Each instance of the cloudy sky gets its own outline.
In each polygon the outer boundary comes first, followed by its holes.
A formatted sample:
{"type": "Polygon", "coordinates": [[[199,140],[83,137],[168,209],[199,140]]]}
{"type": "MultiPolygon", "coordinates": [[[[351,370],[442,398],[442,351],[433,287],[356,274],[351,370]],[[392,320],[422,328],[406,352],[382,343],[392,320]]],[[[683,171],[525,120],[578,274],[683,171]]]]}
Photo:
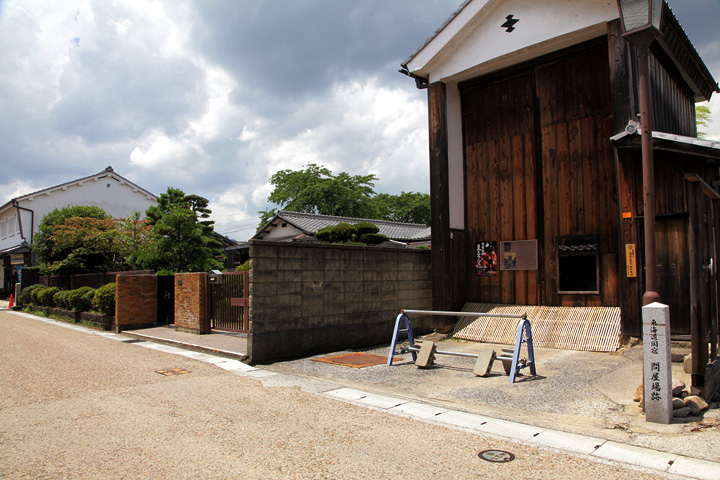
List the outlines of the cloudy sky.
{"type": "MultiPolygon", "coordinates": [[[[95,173],[108,167],[159,196],[170,186],[210,199],[218,232],[242,241],[252,236],[271,189],[268,178],[279,169],[298,169],[310,162],[325,165],[334,172],[377,175],[376,192],[429,191],[428,170],[426,92],[415,89],[413,81],[397,73],[400,64],[461,4],[460,0],[0,0],[0,41],[5,47],[0,59],[0,194],[2,203],[19,195],[95,173]]],[[[674,0],[670,4],[716,79],[720,79],[720,0],[674,0]]],[[[710,106],[717,119],[708,130],[709,136],[720,140],[720,99],[716,94],[710,106]]]]}

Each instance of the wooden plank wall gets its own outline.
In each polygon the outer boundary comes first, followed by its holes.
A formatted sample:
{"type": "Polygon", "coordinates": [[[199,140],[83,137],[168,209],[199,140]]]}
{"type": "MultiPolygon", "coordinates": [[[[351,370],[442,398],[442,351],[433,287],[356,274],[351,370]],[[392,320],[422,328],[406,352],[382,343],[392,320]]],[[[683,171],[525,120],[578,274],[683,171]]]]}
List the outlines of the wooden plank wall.
{"type": "Polygon", "coordinates": [[[695,107],[694,94],[670,59],[658,49],[654,49],[650,59],[651,83],[651,90],[653,109],[653,130],[673,134],[695,137],[697,133],[697,128],[695,118],[695,107]]]}
{"type": "MultiPolygon", "coordinates": [[[[533,74],[529,72],[507,79],[464,91],[462,95],[462,107],[465,132],[467,221],[466,255],[463,260],[468,266],[473,264],[475,241],[521,240],[538,238],[536,209],[537,210],[535,135],[534,125],[535,107],[533,74]]],[[[467,268],[468,300],[481,299],[488,302],[503,303],[536,304],[540,301],[536,271],[503,272],[497,277],[476,277],[474,269],[467,268]]]]}
{"type": "Polygon", "coordinates": [[[619,306],[617,250],[618,210],[613,147],[609,144],[612,128],[607,46],[603,44],[566,57],[541,64],[493,82],[461,87],[466,164],[467,233],[465,262],[471,266],[475,241],[497,241],[539,239],[539,271],[500,271],[498,277],[477,277],[469,267],[466,276],[469,301],[511,304],[581,306],[619,306]],[[557,235],[596,233],[600,238],[601,295],[558,295],[557,235]]]}
{"type": "Polygon", "coordinates": [[[580,306],[619,306],[619,295],[617,281],[617,236],[618,220],[617,195],[613,148],[608,139],[613,133],[609,79],[608,48],[603,45],[578,55],[540,66],[536,70],[542,145],[544,252],[545,301],[547,305],[580,306]],[[599,234],[600,264],[600,295],[558,295],[557,258],[557,235],[586,234],[599,234]]]}
{"type": "MultiPolygon", "coordinates": [[[[662,302],[670,307],[670,316],[672,320],[672,334],[690,335],[690,311],[689,230],[685,173],[697,173],[707,182],[711,184],[719,179],[717,166],[700,157],[656,150],[654,154],[654,167],[656,191],[656,229],[657,289],[662,302]]],[[[630,213],[632,218],[622,218],[621,231],[621,244],[633,244],[637,245],[638,275],[636,279],[620,275],[620,287],[623,292],[623,334],[638,335],[641,327],[642,296],[644,287],[643,274],[644,269],[643,200],[642,168],[641,153],[639,149],[620,149],[619,154],[618,170],[621,211],[630,213]]],[[[625,262],[623,258],[621,267],[624,268],[625,262]]]]}

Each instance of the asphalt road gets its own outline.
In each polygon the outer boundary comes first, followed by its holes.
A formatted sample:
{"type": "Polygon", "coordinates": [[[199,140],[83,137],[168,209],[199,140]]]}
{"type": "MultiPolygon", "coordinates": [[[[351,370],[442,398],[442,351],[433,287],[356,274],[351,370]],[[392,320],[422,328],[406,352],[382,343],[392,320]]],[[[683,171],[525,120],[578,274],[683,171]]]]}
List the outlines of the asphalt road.
{"type": "Polygon", "coordinates": [[[211,364],[49,324],[0,311],[0,478],[65,479],[145,479],[214,479],[385,479],[389,478],[438,479],[508,478],[529,479],[658,479],[658,474],[625,469],[616,465],[566,455],[384,413],[286,387],[266,388],[257,380],[230,372],[211,364]],[[491,448],[512,452],[516,459],[507,463],[491,463],[478,459],[478,452],[491,448]],[[190,372],[166,377],[155,371],[177,368],[190,372]]]}

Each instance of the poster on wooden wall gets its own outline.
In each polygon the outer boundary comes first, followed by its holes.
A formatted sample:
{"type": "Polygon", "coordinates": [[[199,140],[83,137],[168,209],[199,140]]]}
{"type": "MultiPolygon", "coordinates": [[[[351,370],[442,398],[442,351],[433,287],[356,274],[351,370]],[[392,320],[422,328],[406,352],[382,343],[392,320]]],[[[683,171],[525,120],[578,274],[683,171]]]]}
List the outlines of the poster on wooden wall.
{"type": "Polygon", "coordinates": [[[476,276],[496,276],[498,272],[497,241],[482,241],[475,244],[476,257],[475,264],[476,276]]]}
{"type": "Polygon", "coordinates": [[[500,270],[508,270],[512,271],[519,270],[538,270],[538,257],[537,240],[521,240],[519,241],[501,241],[502,250],[500,256],[500,270]]]}

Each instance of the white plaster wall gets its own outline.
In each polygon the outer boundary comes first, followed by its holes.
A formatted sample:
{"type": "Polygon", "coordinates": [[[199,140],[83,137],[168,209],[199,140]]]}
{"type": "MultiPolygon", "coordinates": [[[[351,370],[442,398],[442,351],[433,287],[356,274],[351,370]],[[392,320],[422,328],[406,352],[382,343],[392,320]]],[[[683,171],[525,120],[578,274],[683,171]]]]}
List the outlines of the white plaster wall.
{"type": "Polygon", "coordinates": [[[602,35],[606,32],[606,22],[618,18],[617,2],[613,0],[504,0],[475,0],[407,65],[410,71],[427,78],[431,81],[457,82],[517,64],[602,35]],[[511,13],[519,21],[511,34],[501,27],[511,13]]]}
{"type": "Polygon", "coordinates": [[[265,234],[263,237],[264,240],[278,239],[283,238],[294,237],[302,234],[303,232],[299,229],[295,227],[288,223],[286,227],[282,227],[282,222],[277,224],[277,226],[273,228],[269,228],[269,233],[265,234]]]}
{"type": "Polygon", "coordinates": [[[0,214],[0,250],[13,247],[22,243],[21,237],[19,233],[19,220],[17,214],[17,210],[13,208],[9,208],[0,214]]]}
{"type": "MultiPolygon", "coordinates": [[[[27,196],[18,200],[19,206],[28,210],[20,210],[22,222],[22,237],[31,244],[31,235],[37,232],[38,226],[45,215],[54,209],[77,205],[90,205],[100,207],[113,217],[118,218],[124,218],[136,211],[140,212],[143,217],[146,210],[157,203],[155,198],[128,184],[120,181],[109,175],[96,180],[92,179],[79,184],[73,184],[41,192],[33,196],[27,196]]],[[[22,244],[23,239],[19,234],[14,237],[0,241],[0,250],[22,244]]],[[[18,209],[12,208],[13,215],[18,209]]]]}

